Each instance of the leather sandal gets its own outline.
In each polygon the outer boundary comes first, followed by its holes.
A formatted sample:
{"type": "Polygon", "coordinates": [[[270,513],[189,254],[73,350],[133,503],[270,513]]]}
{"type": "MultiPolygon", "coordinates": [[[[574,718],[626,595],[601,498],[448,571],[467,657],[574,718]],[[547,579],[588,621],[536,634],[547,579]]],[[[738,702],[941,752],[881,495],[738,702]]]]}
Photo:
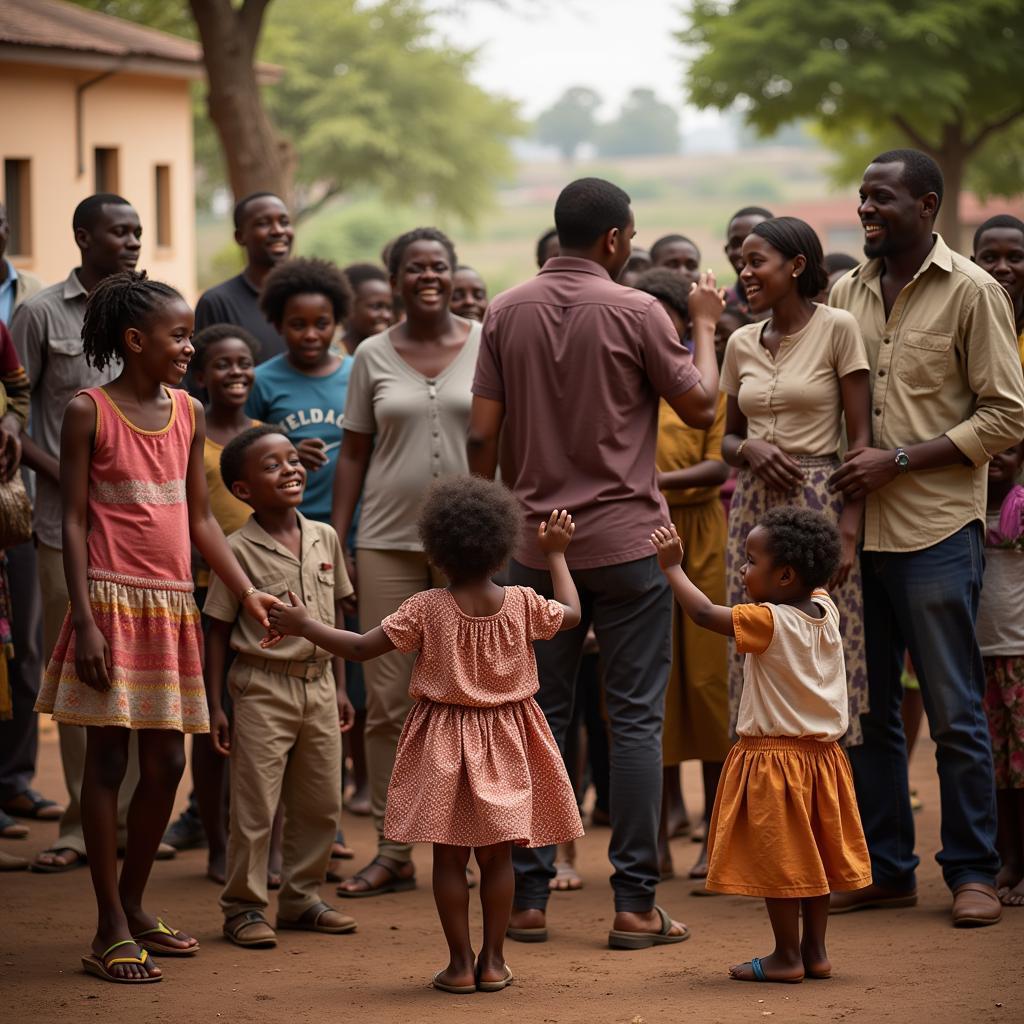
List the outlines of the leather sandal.
{"type": "Polygon", "coordinates": [[[320,901],[310,906],[297,920],[288,920],[278,916],[276,924],[279,930],[297,930],[317,932],[328,934],[344,934],[354,932],[357,927],[357,922],[352,918],[341,914],[324,901],[320,901]],[[339,920],[332,924],[321,922],[325,914],[334,914],[338,915],[339,920]]]}
{"type": "Polygon", "coordinates": [[[232,942],[241,947],[254,948],[270,948],[276,946],[277,942],[276,934],[260,911],[256,910],[248,910],[226,919],[223,928],[223,934],[232,942]]]}
{"type": "Polygon", "coordinates": [[[352,890],[339,886],[336,891],[338,898],[368,898],[391,893],[398,893],[415,889],[416,885],[415,875],[404,877],[400,875],[399,868],[394,867],[388,860],[379,856],[373,859],[368,866],[353,875],[345,881],[356,880],[363,884],[366,888],[352,890]],[[380,886],[373,886],[364,873],[368,867],[379,866],[390,876],[380,886]]]}
{"type": "Polygon", "coordinates": [[[952,910],[952,922],[955,927],[981,927],[996,924],[1001,918],[1002,906],[994,886],[979,882],[967,882],[954,889],[954,898],[952,910]]]}

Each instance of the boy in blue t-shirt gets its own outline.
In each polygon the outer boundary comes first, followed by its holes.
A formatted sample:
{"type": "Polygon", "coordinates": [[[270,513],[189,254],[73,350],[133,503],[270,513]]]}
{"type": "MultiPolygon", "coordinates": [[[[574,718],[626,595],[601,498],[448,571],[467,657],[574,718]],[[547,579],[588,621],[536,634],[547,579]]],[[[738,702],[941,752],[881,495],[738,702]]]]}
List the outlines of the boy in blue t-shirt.
{"type": "Polygon", "coordinates": [[[285,339],[286,351],[259,366],[246,410],[249,416],[277,427],[293,442],[309,475],[301,511],[307,518],[330,523],[334,474],[343,432],[342,422],[352,358],[331,353],[331,344],[338,324],[346,318],[351,302],[351,291],[341,271],[328,261],[298,258],[276,266],[265,279],[260,301],[265,315],[285,339]]]}

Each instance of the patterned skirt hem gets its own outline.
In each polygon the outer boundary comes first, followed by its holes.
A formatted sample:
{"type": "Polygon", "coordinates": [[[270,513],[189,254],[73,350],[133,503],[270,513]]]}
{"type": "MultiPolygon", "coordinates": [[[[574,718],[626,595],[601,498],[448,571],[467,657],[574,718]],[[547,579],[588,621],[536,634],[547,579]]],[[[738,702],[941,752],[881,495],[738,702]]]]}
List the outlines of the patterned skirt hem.
{"type": "Polygon", "coordinates": [[[504,843],[526,848],[539,848],[566,843],[582,838],[585,834],[583,827],[578,827],[542,836],[525,837],[515,834],[473,837],[462,834],[451,834],[440,831],[399,832],[395,830],[384,830],[384,838],[390,841],[406,844],[416,843],[450,845],[471,848],[477,848],[504,843]]]}
{"type": "Polygon", "coordinates": [[[146,721],[109,718],[103,719],[92,716],[75,714],[61,711],[54,711],[52,705],[48,707],[37,703],[34,710],[40,713],[50,714],[53,720],[61,724],[100,727],[119,727],[131,730],[153,729],[178,731],[187,734],[210,733],[209,723],[184,723],[179,720],[146,721]]]}

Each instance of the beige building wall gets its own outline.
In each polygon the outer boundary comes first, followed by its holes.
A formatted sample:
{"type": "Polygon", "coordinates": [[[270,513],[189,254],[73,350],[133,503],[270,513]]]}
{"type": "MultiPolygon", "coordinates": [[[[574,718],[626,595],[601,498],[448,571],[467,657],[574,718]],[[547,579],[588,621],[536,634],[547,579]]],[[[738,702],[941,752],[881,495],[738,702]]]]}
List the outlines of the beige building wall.
{"type": "Polygon", "coordinates": [[[191,303],[196,300],[192,122],[189,82],[185,79],[116,73],[86,88],[81,96],[83,170],[80,174],[76,122],[76,87],[98,77],[96,71],[11,63],[0,64],[0,93],[4,98],[0,115],[0,158],[30,160],[31,256],[8,254],[14,264],[51,283],[63,279],[79,260],[71,229],[72,213],[79,200],[96,191],[95,147],[117,150],[117,191],[138,209],[143,229],[140,268],[178,288],[191,303]],[[157,165],[169,167],[169,245],[157,246],[157,165]]]}

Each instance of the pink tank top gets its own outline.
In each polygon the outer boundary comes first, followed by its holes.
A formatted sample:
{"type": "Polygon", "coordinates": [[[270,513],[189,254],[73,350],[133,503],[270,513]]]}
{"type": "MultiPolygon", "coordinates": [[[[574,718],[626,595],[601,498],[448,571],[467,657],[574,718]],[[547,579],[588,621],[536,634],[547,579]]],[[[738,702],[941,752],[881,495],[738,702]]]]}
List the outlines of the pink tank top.
{"type": "Polygon", "coordinates": [[[186,492],[186,471],[195,428],[193,403],[185,391],[165,388],[172,402],[169,420],[164,428],[151,432],[133,425],[101,387],[82,390],[96,403],[97,415],[89,482],[87,547],[89,575],[94,578],[114,578],[140,586],[153,582],[186,584],[191,591],[191,551],[186,492]]]}

